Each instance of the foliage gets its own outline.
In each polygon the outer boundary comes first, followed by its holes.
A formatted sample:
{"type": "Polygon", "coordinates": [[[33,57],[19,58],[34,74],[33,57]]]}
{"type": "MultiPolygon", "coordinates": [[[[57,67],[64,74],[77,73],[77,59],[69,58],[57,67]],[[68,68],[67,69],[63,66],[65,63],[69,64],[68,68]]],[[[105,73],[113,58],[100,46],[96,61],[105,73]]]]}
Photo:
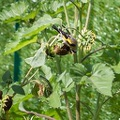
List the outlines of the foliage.
{"type": "Polygon", "coordinates": [[[120,55],[119,48],[120,50],[119,37],[119,2],[113,0],[109,1],[93,0],[88,1],[86,0],[64,1],[66,0],[52,1],[54,0],[49,1],[41,0],[41,2],[34,0],[36,1],[26,0],[28,1],[11,2],[11,4],[3,7],[0,13],[0,21],[3,30],[0,30],[1,34],[1,45],[4,45],[5,52],[2,50],[1,56],[3,60],[2,62],[2,73],[5,72],[2,76],[0,88],[1,88],[0,95],[0,109],[1,113],[0,115],[1,119],[5,117],[5,119],[25,119],[38,119],[61,120],[67,119],[71,120],[76,119],[76,120],[93,119],[93,120],[104,119],[108,120],[113,119],[119,119],[119,113],[118,109],[120,89],[119,87],[120,83],[119,77],[120,73],[119,69],[120,65],[120,55]],[[19,77],[19,81],[15,82],[14,81],[11,74],[13,70],[13,64],[5,61],[4,60],[8,58],[13,59],[12,52],[19,51],[19,54],[24,61],[22,61],[21,74],[19,77]],[[15,23],[19,24],[14,33],[13,27],[15,23]],[[52,28],[54,24],[58,28],[57,32],[52,28]],[[8,64],[10,70],[8,72],[7,67],[3,63],[8,64]],[[4,59],[3,55],[6,55],[4,59]]]}

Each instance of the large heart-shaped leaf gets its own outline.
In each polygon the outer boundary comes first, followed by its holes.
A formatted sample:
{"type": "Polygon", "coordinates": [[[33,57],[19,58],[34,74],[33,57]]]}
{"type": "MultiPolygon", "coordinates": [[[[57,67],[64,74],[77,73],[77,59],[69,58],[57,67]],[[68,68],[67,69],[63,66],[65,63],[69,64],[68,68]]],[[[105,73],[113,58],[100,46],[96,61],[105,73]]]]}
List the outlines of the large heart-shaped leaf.
{"type": "Polygon", "coordinates": [[[29,58],[25,59],[25,62],[31,65],[32,68],[39,67],[45,64],[45,58],[46,56],[45,51],[44,53],[42,46],[36,53],[34,56],[29,58]]]}
{"type": "Polygon", "coordinates": [[[114,74],[111,68],[107,66],[104,64],[99,63],[97,64],[96,64],[93,66],[91,78],[90,76],[89,79],[97,90],[99,92],[104,95],[111,96],[112,96],[111,90],[112,86],[112,82],[114,78],[114,74]]]}

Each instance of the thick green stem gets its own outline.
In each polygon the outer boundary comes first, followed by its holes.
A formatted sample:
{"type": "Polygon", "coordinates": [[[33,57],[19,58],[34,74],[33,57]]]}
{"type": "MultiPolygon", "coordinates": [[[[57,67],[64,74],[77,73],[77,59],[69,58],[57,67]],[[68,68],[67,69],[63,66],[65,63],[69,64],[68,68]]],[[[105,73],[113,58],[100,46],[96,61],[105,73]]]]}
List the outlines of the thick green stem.
{"type": "MultiPolygon", "coordinates": [[[[74,15],[75,16],[74,19],[74,30],[75,28],[73,35],[74,36],[76,37],[76,31],[78,23],[79,13],[78,15],[78,10],[77,6],[75,6],[75,10],[74,15]]],[[[74,63],[77,63],[77,54],[74,54],[74,63]]]]}
{"type": "Polygon", "coordinates": [[[61,64],[61,58],[56,56],[56,65],[58,73],[59,74],[63,73],[62,72],[60,62],[61,64]]]}
{"type": "Polygon", "coordinates": [[[82,8],[80,8],[79,13],[80,14],[79,17],[80,24],[79,27],[79,31],[83,30],[82,29],[82,8]]]}
{"type": "MultiPolygon", "coordinates": [[[[65,15],[67,24],[67,27],[70,28],[70,26],[68,14],[66,5],[65,0],[63,2],[63,3],[65,15]]],[[[70,31],[69,29],[70,33],[72,33],[71,30],[70,31]]]]}
{"type": "Polygon", "coordinates": [[[72,118],[72,114],[70,108],[67,96],[67,94],[68,93],[64,92],[64,96],[66,105],[68,116],[69,120],[74,120],[72,118]]]}
{"type": "Polygon", "coordinates": [[[80,85],[76,85],[76,120],[80,120],[80,85]]]}
{"type": "MultiPolygon", "coordinates": [[[[76,110],[75,111],[76,111],[76,120],[80,120],[80,85],[77,85],[75,87],[76,89],[75,95],[76,95],[76,108],[75,108],[76,110]]],[[[75,18],[74,19],[76,20],[74,21],[74,28],[77,29],[77,26],[78,26],[78,20],[80,20],[80,31],[82,27],[82,10],[80,9],[80,11],[78,11],[79,9],[75,6],[75,12],[74,15],[75,15],[75,18]]],[[[78,56],[77,56],[77,54],[74,55],[74,63],[77,63],[80,56],[79,56],[80,51],[78,50],[78,56]],[[77,58],[78,57],[78,58],[77,58]]],[[[74,31],[74,36],[76,36],[76,31],[74,31]]]]}
{"type": "Polygon", "coordinates": [[[96,105],[94,115],[93,120],[98,120],[99,117],[99,113],[101,109],[100,105],[101,107],[100,103],[100,99],[101,95],[102,94],[98,93],[98,96],[96,105]]]}
{"type": "MultiPolygon", "coordinates": [[[[75,5],[75,11],[74,15],[75,13],[74,17],[75,15],[74,20],[74,28],[77,29],[78,24],[79,14],[78,10],[75,5]]],[[[73,35],[76,36],[76,30],[75,30],[73,35]]]]}
{"type": "Polygon", "coordinates": [[[85,25],[85,31],[87,29],[89,21],[91,9],[91,0],[89,3],[87,14],[85,25]]]}
{"type": "MultiPolygon", "coordinates": [[[[69,120],[74,120],[72,118],[72,114],[70,108],[67,96],[67,93],[65,91],[63,94],[65,99],[66,107],[69,120]]],[[[56,57],[56,64],[58,71],[59,75],[60,74],[62,73],[60,61],[60,58],[56,57]]]]}
{"type": "Polygon", "coordinates": [[[77,54],[75,54],[73,55],[74,59],[74,63],[77,63],[77,54]]]}

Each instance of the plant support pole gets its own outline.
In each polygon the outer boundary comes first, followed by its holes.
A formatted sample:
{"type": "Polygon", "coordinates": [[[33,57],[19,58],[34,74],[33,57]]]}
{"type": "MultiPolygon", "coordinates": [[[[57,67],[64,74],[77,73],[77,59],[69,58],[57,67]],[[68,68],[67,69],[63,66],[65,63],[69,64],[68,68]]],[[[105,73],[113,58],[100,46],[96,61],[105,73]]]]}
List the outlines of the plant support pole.
{"type": "MultiPolygon", "coordinates": [[[[14,82],[15,82],[19,80],[20,68],[20,59],[19,52],[17,51],[15,52],[14,53],[14,82]]],[[[19,23],[16,23],[15,26],[15,31],[17,31],[19,27],[19,23]]],[[[15,1],[17,2],[18,0],[15,1]]]]}
{"type": "MultiPolygon", "coordinates": [[[[18,81],[20,72],[20,59],[19,52],[17,50],[14,54],[14,82],[18,81]]],[[[15,25],[15,29],[16,31],[19,27],[19,23],[16,23],[15,25]]]]}

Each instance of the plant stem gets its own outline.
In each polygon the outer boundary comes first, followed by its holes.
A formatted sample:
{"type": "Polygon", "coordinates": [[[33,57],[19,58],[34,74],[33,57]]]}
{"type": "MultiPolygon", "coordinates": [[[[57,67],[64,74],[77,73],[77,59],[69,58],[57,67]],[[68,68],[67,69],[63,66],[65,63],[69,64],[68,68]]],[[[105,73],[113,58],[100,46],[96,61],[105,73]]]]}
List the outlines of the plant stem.
{"type": "Polygon", "coordinates": [[[106,48],[108,47],[105,46],[103,46],[91,52],[81,59],[80,63],[81,61],[81,63],[85,60],[91,55],[97,52],[106,48]]]}
{"type": "MultiPolygon", "coordinates": [[[[38,71],[40,69],[37,69],[33,75],[29,78],[26,80],[26,78],[27,78],[29,74],[32,69],[32,67],[31,67],[24,78],[23,82],[21,83],[21,87],[22,87],[28,84],[30,81],[35,75],[38,71]]],[[[16,95],[15,91],[12,96],[12,98],[16,95]]]]}
{"type": "MultiPolygon", "coordinates": [[[[80,88],[82,87],[80,85],[76,85],[75,88],[77,90],[75,91],[75,96],[76,96],[76,108],[75,108],[76,109],[75,112],[76,112],[76,120],[80,120],[80,88]]],[[[78,7],[75,6],[75,22],[74,22],[74,27],[75,27],[75,29],[77,29],[78,19],[80,21],[80,25],[79,25],[80,27],[79,28],[80,31],[82,29],[82,9],[80,8],[80,9],[78,9],[78,7]],[[79,11],[78,10],[79,10],[79,11]]],[[[77,55],[76,56],[74,55],[74,63],[77,63],[79,60],[77,60],[77,55]]],[[[82,58],[80,57],[80,49],[78,50],[78,59],[82,58]]],[[[74,35],[76,35],[76,31],[74,32],[74,35]]]]}
{"type": "Polygon", "coordinates": [[[98,95],[96,106],[94,114],[93,120],[98,120],[100,109],[101,109],[100,104],[100,100],[101,94],[99,92],[98,95]]]}
{"type": "MultiPolygon", "coordinates": [[[[106,98],[102,104],[103,105],[110,99],[112,98],[110,97],[107,98],[107,100],[106,98]]],[[[112,95],[112,97],[115,96],[115,95],[120,93],[120,89],[112,95]]]]}
{"type": "MultiPolygon", "coordinates": [[[[63,0],[64,11],[65,13],[67,25],[68,28],[70,28],[70,26],[68,14],[66,5],[65,0],[63,0]]],[[[71,31],[70,29],[70,33],[73,33],[71,31]]]]}
{"type": "Polygon", "coordinates": [[[6,111],[5,114],[5,118],[2,120],[9,120],[10,116],[8,111],[6,111]]]}
{"type": "Polygon", "coordinates": [[[88,8],[86,20],[85,24],[85,28],[84,29],[86,30],[88,26],[90,16],[91,8],[91,0],[90,0],[88,8]]]}
{"type": "Polygon", "coordinates": [[[80,88],[81,86],[80,85],[76,85],[76,120],[80,120],[80,88]]]}
{"type": "MultiPolygon", "coordinates": [[[[72,118],[72,114],[70,108],[67,96],[67,93],[65,92],[63,93],[65,100],[67,111],[67,115],[68,113],[69,120],[74,120],[72,118]]],[[[56,64],[58,71],[59,75],[60,74],[62,73],[60,61],[60,58],[56,57],[56,64]]]]}
{"type": "Polygon", "coordinates": [[[93,117],[93,111],[92,113],[91,108],[87,105],[88,104],[81,101],[80,102],[82,105],[83,103],[83,107],[84,105],[91,114],[93,117]]]}
{"type": "Polygon", "coordinates": [[[25,84],[28,80],[26,79],[32,70],[34,68],[31,67],[28,71],[23,80],[21,84],[21,85],[25,84]]]}
{"type": "Polygon", "coordinates": [[[35,75],[39,70],[38,68],[30,78],[28,78],[28,81],[30,81],[35,75]]]}
{"type": "Polygon", "coordinates": [[[28,81],[28,79],[26,79],[29,75],[33,68],[31,67],[28,71],[23,80],[21,84],[21,86],[27,85],[26,84],[28,81]]]}
{"type": "Polygon", "coordinates": [[[44,118],[48,120],[57,120],[53,118],[43,114],[40,114],[36,112],[24,110],[22,111],[28,114],[31,114],[36,116],[44,118]]]}
{"type": "Polygon", "coordinates": [[[55,57],[56,61],[56,65],[58,72],[58,74],[61,74],[62,72],[60,63],[61,61],[60,57],[55,56],[57,57],[55,57]]]}
{"type": "Polygon", "coordinates": [[[82,29],[82,8],[80,8],[79,11],[79,22],[80,20],[79,31],[83,30],[82,29]]]}
{"type": "Polygon", "coordinates": [[[73,55],[74,59],[74,63],[77,63],[77,54],[75,54],[73,55]]]}
{"type": "Polygon", "coordinates": [[[67,96],[67,94],[68,93],[64,92],[64,96],[66,105],[68,116],[69,120],[74,120],[72,118],[72,114],[70,108],[67,96]]]}
{"type": "MultiPolygon", "coordinates": [[[[74,28],[77,29],[78,21],[79,16],[78,11],[78,7],[77,9],[75,5],[75,11],[74,15],[75,13],[74,22],[74,28]]],[[[77,32],[75,29],[73,36],[76,36],[76,32],[77,32]]]]}
{"type": "Polygon", "coordinates": [[[24,79],[26,79],[30,73],[33,68],[31,67],[25,76],[24,79]]]}
{"type": "MultiPolygon", "coordinates": [[[[74,30],[75,28],[73,35],[74,36],[76,37],[76,32],[78,31],[76,31],[78,23],[79,14],[78,13],[79,8],[76,6],[76,4],[74,4],[75,3],[71,0],[70,1],[75,5],[75,6],[74,19],[74,30]]],[[[74,63],[77,63],[77,54],[74,54],[73,58],[74,56],[74,63]]]]}
{"type": "MultiPolygon", "coordinates": [[[[102,107],[107,101],[111,99],[111,97],[109,97],[102,102],[100,104],[99,100],[100,102],[100,98],[101,94],[99,93],[98,92],[98,97],[96,106],[96,110],[95,111],[93,120],[98,120],[99,114],[100,111],[102,107]]],[[[118,91],[113,94],[114,97],[115,95],[120,93],[120,88],[118,91]]]]}

